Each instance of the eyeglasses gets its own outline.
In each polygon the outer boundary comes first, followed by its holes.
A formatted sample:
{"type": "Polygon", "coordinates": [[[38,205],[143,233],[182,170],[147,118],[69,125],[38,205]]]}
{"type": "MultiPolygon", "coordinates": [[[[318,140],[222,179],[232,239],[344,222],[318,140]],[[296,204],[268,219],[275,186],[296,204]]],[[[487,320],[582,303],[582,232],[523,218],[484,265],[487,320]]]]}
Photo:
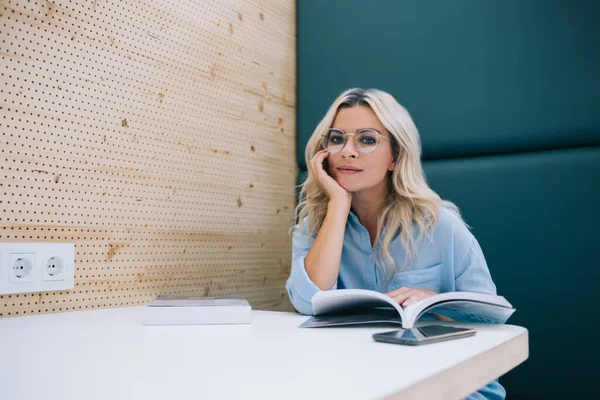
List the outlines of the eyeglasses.
{"type": "Polygon", "coordinates": [[[375,151],[379,144],[381,138],[390,140],[390,138],[382,135],[377,130],[370,128],[366,129],[362,129],[354,133],[348,133],[336,128],[332,128],[322,135],[321,141],[322,147],[331,153],[337,153],[343,149],[347,141],[348,136],[354,136],[354,143],[355,147],[360,153],[369,154],[375,151]]]}

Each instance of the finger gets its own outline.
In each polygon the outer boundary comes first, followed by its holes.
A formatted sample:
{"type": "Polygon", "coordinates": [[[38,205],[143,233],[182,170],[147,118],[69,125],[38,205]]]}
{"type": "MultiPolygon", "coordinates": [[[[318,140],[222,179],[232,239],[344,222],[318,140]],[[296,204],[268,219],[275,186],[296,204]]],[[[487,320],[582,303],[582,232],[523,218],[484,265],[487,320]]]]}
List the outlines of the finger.
{"type": "Polygon", "coordinates": [[[324,160],[329,156],[329,152],[322,155],[322,156],[315,160],[313,165],[312,166],[313,170],[317,177],[317,180],[320,181],[324,179],[326,179],[330,177],[329,173],[325,170],[324,165],[324,160]]]}
{"type": "Polygon", "coordinates": [[[431,313],[433,316],[439,320],[449,322],[456,322],[451,318],[435,313],[431,313]]]}
{"type": "Polygon", "coordinates": [[[431,296],[429,293],[422,291],[422,289],[416,289],[412,294],[402,305],[405,307],[415,304],[431,296]]]}
{"type": "Polygon", "coordinates": [[[395,297],[397,295],[405,292],[409,290],[411,290],[411,288],[402,286],[402,287],[399,288],[385,294],[391,297],[395,297]]]}
{"type": "Polygon", "coordinates": [[[403,290],[407,288],[404,287],[399,287],[401,288],[398,288],[389,292],[385,293],[388,296],[393,297],[398,294],[403,290]]]}
{"type": "Polygon", "coordinates": [[[316,160],[318,158],[324,156],[322,155],[327,155],[330,153],[326,150],[321,150],[317,152],[316,152],[312,159],[312,160],[316,160]]]}
{"type": "Polygon", "coordinates": [[[315,155],[312,160],[313,167],[318,167],[322,168],[322,164],[325,158],[327,158],[329,156],[329,152],[328,152],[325,150],[323,150],[315,155]]]}
{"type": "Polygon", "coordinates": [[[396,303],[397,302],[398,304],[402,304],[414,294],[412,291],[408,291],[397,295],[393,297],[396,303]]]}
{"type": "Polygon", "coordinates": [[[419,295],[417,294],[410,296],[402,303],[401,304],[403,308],[405,308],[417,303],[421,300],[419,295]]]}

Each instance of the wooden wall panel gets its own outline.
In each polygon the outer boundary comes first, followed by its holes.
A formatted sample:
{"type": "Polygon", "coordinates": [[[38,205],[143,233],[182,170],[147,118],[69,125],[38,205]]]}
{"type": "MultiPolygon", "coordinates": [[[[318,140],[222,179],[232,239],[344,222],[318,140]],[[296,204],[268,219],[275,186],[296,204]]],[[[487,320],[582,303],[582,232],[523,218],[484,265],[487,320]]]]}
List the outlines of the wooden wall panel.
{"type": "Polygon", "coordinates": [[[296,170],[295,153],[295,2],[274,0],[238,1],[70,1],[14,0],[1,2],[0,51],[0,242],[74,242],[76,247],[75,289],[70,291],[0,296],[0,316],[143,304],[160,294],[245,295],[256,309],[290,309],[284,286],[291,263],[291,240],[287,232],[293,221],[296,170]]]}

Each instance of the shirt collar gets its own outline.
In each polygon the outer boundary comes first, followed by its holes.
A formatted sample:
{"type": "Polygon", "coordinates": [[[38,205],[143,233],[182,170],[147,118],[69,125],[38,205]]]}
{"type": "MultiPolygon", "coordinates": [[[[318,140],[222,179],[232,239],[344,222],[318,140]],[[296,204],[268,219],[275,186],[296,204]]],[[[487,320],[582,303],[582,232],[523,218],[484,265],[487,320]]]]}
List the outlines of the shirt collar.
{"type": "MultiPolygon", "coordinates": [[[[353,226],[353,228],[362,227],[364,227],[360,222],[357,216],[351,211],[350,210],[348,220],[353,226]]],[[[384,226],[379,239],[378,243],[376,243],[376,247],[379,246],[389,227],[385,226],[384,226]]],[[[399,232],[397,232],[394,236],[393,240],[398,236],[399,232]]]]}
{"type": "MultiPolygon", "coordinates": [[[[350,209],[349,214],[348,221],[352,223],[354,227],[363,226],[360,222],[357,216],[350,209]]],[[[379,241],[379,243],[375,244],[378,246],[382,240],[386,233],[388,229],[388,228],[387,224],[383,229],[380,236],[379,241]]],[[[399,235],[400,234],[400,230],[398,230],[395,234],[392,240],[396,239],[399,235]]]]}
{"type": "Polygon", "coordinates": [[[349,220],[358,225],[361,225],[359,219],[358,221],[358,217],[350,210],[349,215],[349,220]]]}

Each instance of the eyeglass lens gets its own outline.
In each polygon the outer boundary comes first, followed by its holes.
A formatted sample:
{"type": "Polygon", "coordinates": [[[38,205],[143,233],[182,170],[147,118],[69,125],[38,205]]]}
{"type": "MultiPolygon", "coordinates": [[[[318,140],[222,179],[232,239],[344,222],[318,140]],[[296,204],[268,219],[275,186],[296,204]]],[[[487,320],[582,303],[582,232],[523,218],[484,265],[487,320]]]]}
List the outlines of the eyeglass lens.
{"type": "MultiPolygon", "coordinates": [[[[370,153],[376,150],[379,140],[379,134],[373,130],[362,130],[354,135],[354,143],[356,148],[362,153],[370,153]]],[[[341,151],[345,144],[348,136],[343,132],[335,129],[331,129],[322,137],[322,146],[331,153],[335,153],[341,151]]]]}

